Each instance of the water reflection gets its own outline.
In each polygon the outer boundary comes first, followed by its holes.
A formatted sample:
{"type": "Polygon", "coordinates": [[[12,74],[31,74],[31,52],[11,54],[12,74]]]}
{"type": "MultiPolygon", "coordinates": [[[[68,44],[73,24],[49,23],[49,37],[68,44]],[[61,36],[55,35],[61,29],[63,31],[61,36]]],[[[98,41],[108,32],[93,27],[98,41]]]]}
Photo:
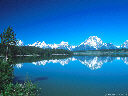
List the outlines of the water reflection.
{"type": "Polygon", "coordinates": [[[116,59],[114,58],[116,57],[101,57],[87,56],[79,56],[81,57],[76,57],[78,61],[79,61],[83,64],[90,68],[92,70],[98,69],[101,68],[101,67],[104,63],[111,62],[116,59]]]}
{"type": "Polygon", "coordinates": [[[128,64],[128,57],[123,57],[125,58],[120,58],[125,62],[123,63],[128,64]]]}
{"type": "MultiPolygon", "coordinates": [[[[49,63],[58,63],[62,65],[63,66],[67,64],[69,64],[69,62],[79,61],[80,63],[85,65],[91,69],[91,70],[95,70],[101,68],[103,64],[109,62],[113,62],[115,60],[121,60],[126,64],[128,64],[128,57],[105,57],[91,56],[76,56],[72,57],[64,59],[55,59],[45,60],[34,62],[32,62],[32,64],[37,65],[45,65],[49,63]]],[[[19,63],[21,64],[16,64],[17,69],[18,68],[22,68],[23,67],[23,63],[19,63]]]]}
{"type": "Polygon", "coordinates": [[[63,67],[66,63],[67,64],[71,61],[77,60],[74,58],[73,56],[73,58],[61,59],[55,59],[49,60],[45,60],[34,62],[32,62],[32,64],[39,65],[46,65],[48,63],[60,63],[63,67]]]}

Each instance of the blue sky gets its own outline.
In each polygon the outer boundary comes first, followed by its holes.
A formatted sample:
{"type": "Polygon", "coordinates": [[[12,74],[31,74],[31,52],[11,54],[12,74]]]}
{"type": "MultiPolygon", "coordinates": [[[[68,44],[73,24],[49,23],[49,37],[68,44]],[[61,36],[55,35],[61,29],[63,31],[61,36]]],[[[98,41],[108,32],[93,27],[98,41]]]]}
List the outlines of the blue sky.
{"type": "Polygon", "coordinates": [[[97,36],[101,38],[105,43],[112,43],[116,45],[121,45],[124,41],[128,40],[128,0],[0,0],[0,32],[1,32],[10,25],[12,26],[14,30],[17,35],[17,39],[21,39],[25,44],[31,44],[37,41],[44,41],[47,43],[59,43],[62,41],[69,42],[69,44],[74,45],[78,45],[90,36],[97,36]]]}

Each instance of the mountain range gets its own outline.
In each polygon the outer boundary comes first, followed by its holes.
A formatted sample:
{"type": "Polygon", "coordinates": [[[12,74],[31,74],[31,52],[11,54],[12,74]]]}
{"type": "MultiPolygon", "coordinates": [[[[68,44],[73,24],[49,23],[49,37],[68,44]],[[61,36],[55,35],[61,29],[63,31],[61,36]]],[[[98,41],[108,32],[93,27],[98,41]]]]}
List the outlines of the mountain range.
{"type": "MultiPolygon", "coordinates": [[[[81,45],[76,46],[72,46],[67,43],[69,42],[65,42],[63,41],[59,44],[54,44],[56,43],[52,44],[47,44],[43,41],[44,42],[40,42],[38,41],[32,44],[28,44],[27,46],[35,46],[36,47],[43,48],[46,49],[44,48],[57,49],[63,49],[73,51],[77,51],[82,50],[80,51],[87,50],[93,50],[108,49],[115,49],[124,48],[128,48],[128,40],[125,41],[122,45],[118,46],[116,46],[111,43],[104,43],[99,37],[95,36],[90,36],[90,37],[80,44],[81,45]]],[[[18,44],[17,42],[18,47],[19,46],[23,46],[24,45],[22,41],[20,39],[18,44]]]]}

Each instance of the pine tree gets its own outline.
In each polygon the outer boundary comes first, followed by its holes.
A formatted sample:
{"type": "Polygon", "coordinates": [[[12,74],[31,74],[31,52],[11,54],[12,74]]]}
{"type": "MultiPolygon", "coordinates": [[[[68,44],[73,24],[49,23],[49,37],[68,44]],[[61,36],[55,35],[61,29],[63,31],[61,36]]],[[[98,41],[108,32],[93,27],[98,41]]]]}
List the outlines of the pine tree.
{"type": "Polygon", "coordinates": [[[12,28],[12,27],[9,26],[6,30],[4,30],[3,34],[2,32],[0,36],[1,38],[1,44],[5,46],[6,46],[5,60],[7,61],[8,57],[9,46],[10,47],[12,45],[16,45],[17,40],[16,39],[16,34],[14,34],[14,32],[12,28]]]}

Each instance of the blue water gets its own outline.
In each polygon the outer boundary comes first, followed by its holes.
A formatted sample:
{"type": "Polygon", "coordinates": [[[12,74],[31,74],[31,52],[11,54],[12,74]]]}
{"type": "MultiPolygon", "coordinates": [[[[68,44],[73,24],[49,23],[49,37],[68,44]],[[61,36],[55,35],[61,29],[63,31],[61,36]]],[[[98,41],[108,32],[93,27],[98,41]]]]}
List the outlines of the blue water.
{"type": "Polygon", "coordinates": [[[38,83],[38,86],[43,89],[41,89],[41,96],[128,96],[128,57],[103,57],[85,56],[74,56],[76,57],[72,57],[65,59],[64,59],[44,60],[30,63],[26,63],[18,64],[16,65],[14,73],[17,81],[20,82],[25,80],[27,76],[35,83],[38,83]]]}

